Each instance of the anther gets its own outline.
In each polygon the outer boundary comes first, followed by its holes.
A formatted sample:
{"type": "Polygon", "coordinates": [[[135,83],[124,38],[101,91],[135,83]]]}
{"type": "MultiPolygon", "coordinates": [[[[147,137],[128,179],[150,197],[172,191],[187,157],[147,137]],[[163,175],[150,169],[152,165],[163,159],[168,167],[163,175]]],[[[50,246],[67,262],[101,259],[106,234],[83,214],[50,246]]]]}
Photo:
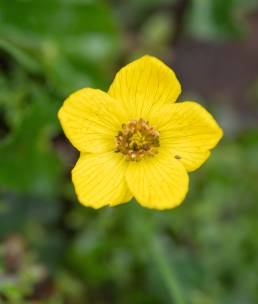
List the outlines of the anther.
{"type": "Polygon", "coordinates": [[[148,156],[153,156],[158,153],[159,141],[159,133],[154,127],[149,125],[149,122],[143,119],[136,120],[135,119],[130,121],[126,124],[122,124],[122,130],[120,130],[115,138],[116,145],[115,152],[120,152],[125,155],[126,159],[134,161],[140,161],[143,157],[148,156]]]}

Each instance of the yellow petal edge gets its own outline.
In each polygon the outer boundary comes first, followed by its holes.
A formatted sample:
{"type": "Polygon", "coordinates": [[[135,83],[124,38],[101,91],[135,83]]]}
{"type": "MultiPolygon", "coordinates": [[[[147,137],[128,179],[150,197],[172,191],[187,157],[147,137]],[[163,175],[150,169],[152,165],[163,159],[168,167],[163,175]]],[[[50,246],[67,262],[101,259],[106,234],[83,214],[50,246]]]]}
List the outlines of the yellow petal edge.
{"type": "Polygon", "coordinates": [[[200,167],[207,159],[210,155],[210,150],[216,146],[223,135],[223,131],[209,112],[203,107],[195,102],[187,101],[174,104],[166,105],[159,110],[152,119],[152,123],[156,125],[160,133],[160,148],[171,152],[173,158],[175,158],[179,160],[189,172],[193,171],[200,167]]]}
{"type": "Polygon", "coordinates": [[[173,70],[158,59],[148,55],[146,55],[130,63],[124,67],[116,74],[115,78],[108,91],[109,95],[122,103],[124,108],[130,113],[131,118],[137,119],[141,118],[148,119],[148,115],[154,110],[167,103],[171,103],[176,101],[181,92],[181,86],[173,70]]]}

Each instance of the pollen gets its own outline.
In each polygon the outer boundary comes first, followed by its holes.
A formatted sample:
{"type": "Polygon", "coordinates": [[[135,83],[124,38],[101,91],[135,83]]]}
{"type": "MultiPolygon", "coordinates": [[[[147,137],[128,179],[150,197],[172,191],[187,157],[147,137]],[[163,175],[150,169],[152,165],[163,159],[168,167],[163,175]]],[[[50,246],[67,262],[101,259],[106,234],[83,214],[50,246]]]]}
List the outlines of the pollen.
{"type": "Polygon", "coordinates": [[[125,124],[122,125],[122,130],[120,130],[115,138],[116,147],[115,152],[119,152],[123,154],[126,158],[128,160],[134,161],[138,161],[142,160],[146,156],[153,156],[158,153],[159,141],[159,133],[154,127],[149,124],[149,122],[143,119],[137,119],[139,120],[134,119],[125,124]]]}

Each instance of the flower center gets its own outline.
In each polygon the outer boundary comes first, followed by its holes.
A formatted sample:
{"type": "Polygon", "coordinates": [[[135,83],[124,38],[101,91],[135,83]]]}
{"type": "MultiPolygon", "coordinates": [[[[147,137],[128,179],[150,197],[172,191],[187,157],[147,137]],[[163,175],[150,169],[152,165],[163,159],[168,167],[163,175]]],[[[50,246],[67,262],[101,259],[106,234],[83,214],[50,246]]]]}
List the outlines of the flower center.
{"type": "Polygon", "coordinates": [[[129,121],[127,124],[122,124],[122,130],[118,132],[117,136],[115,137],[116,147],[116,152],[120,152],[125,155],[127,160],[140,161],[143,157],[148,156],[153,156],[158,153],[159,141],[159,133],[154,127],[149,125],[149,122],[143,119],[137,119],[129,121]]]}

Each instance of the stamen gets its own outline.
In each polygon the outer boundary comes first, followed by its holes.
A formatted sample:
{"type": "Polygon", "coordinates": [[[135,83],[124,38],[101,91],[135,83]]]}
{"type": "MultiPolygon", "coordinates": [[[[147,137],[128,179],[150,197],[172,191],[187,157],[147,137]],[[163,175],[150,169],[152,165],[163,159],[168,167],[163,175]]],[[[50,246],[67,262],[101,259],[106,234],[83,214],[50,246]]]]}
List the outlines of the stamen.
{"type": "Polygon", "coordinates": [[[149,122],[143,119],[137,120],[132,120],[127,123],[122,125],[122,130],[118,132],[117,136],[115,138],[116,144],[116,148],[115,152],[119,152],[125,155],[128,160],[136,161],[140,161],[143,157],[148,156],[153,156],[158,153],[159,141],[159,133],[154,127],[149,125],[149,122]]]}

